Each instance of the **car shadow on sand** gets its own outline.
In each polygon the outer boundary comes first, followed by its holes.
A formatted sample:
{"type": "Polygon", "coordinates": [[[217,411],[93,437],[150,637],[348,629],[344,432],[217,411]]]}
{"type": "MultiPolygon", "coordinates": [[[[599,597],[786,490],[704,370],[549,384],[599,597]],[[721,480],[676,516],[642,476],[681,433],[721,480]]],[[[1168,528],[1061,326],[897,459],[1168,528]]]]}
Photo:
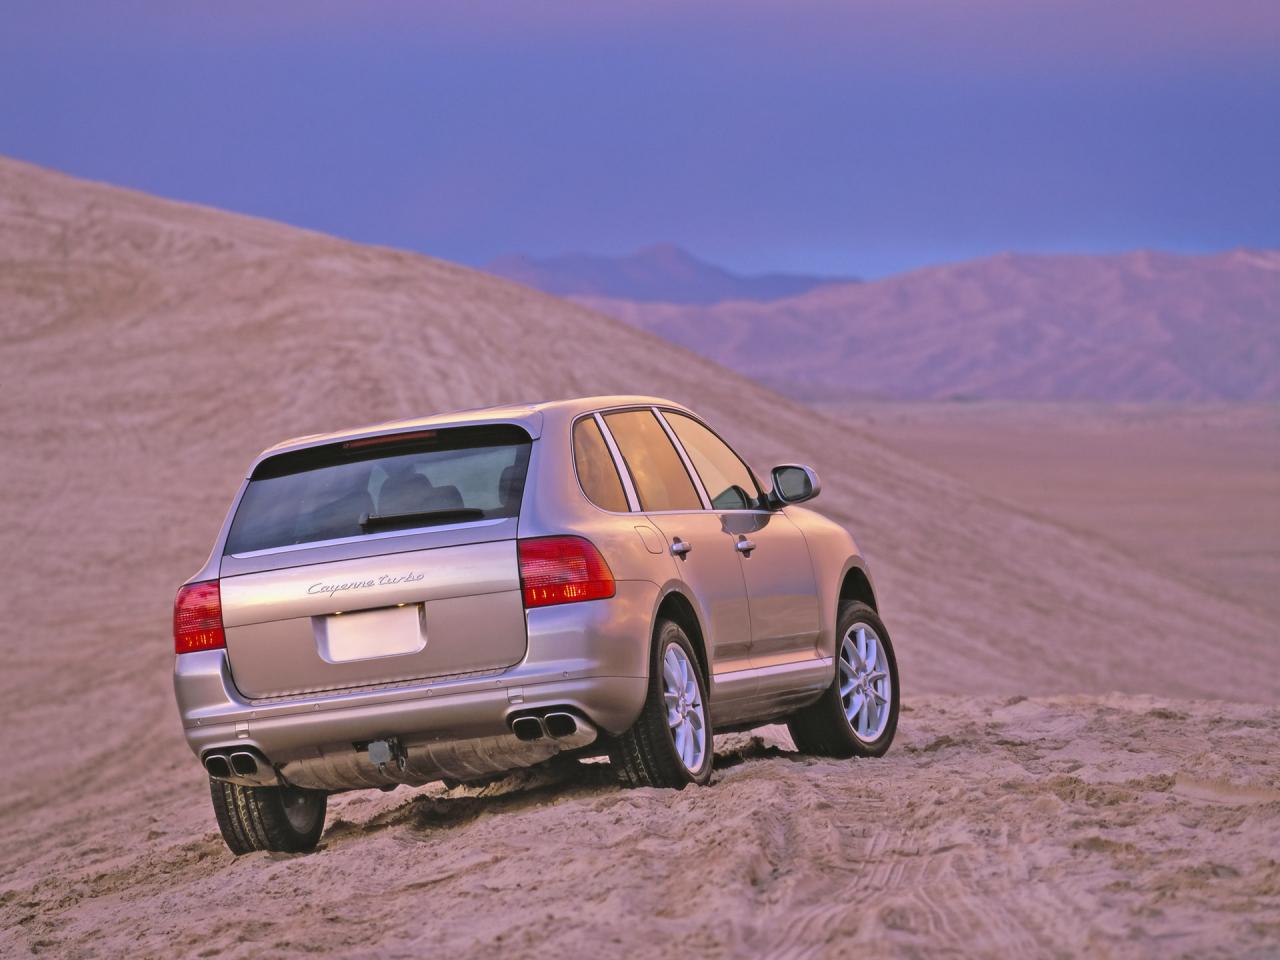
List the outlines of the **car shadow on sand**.
{"type": "MultiPolygon", "coordinates": [[[[339,815],[330,820],[320,847],[395,828],[414,836],[463,826],[486,814],[515,815],[545,803],[595,797],[623,791],[610,764],[600,757],[583,760],[560,756],[535,766],[487,780],[447,787],[443,784],[434,785],[392,809],[385,810],[360,823],[339,815]]],[[[713,768],[718,772],[751,762],[771,760],[805,761],[802,755],[764,742],[759,736],[717,750],[713,768]]]]}

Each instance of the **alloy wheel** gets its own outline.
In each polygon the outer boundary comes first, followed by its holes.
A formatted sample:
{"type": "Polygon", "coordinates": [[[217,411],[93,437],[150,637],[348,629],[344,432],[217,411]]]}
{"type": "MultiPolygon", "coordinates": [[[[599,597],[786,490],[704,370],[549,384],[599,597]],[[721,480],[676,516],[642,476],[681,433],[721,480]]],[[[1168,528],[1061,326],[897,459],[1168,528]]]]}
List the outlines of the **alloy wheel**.
{"type": "Polygon", "coordinates": [[[677,753],[686,769],[691,772],[699,770],[704,762],[707,738],[705,707],[698,683],[696,668],[683,648],[679,644],[669,643],[663,653],[663,695],[670,730],[677,753]]]}
{"type": "Polygon", "coordinates": [[[863,742],[872,743],[883,734],[889,718],[893,691],[880,638],[872,627],[864,623],[854,623],[842,640],[839,660],[840,682],[840,695],[846,718],[855,736],[863,742]]]}

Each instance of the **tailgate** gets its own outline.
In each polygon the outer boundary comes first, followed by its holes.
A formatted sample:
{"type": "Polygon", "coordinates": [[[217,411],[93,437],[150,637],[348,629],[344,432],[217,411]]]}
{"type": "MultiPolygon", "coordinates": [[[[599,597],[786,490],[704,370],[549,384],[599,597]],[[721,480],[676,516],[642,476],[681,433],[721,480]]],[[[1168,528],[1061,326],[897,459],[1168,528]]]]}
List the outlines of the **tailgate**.
{"type": "Polygon", "coordinates": [[[523,660],[527,639],[514,538],[344,560],[223,577],[220,592],[228,655],[236,688],[253,700],[501,669],[523,660]]]}

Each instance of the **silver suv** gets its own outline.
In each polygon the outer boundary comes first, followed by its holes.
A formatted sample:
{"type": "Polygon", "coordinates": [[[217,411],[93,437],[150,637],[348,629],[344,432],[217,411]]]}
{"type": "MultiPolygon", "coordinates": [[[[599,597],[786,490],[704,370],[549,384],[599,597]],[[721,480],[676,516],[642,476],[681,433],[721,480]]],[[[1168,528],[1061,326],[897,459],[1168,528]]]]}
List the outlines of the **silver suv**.
{"type": "Polygon", "coordinates": [[[776,466],[767,492],[741,458],[699,417],[676,403],[647,397],[601,397],[457,413],[290,441],[263,452],[251,466],[204,567],[178,591],[174,616],[176,697],[187,741],[207,771],[218,825],[231,851],[313,849],[321,834],[329,792],[480,780],[554,757],[608,755],[622,783],[676,788],[709,782],[714,733],[785,720],[799,750],[836,757],[882,756],[895,734],[899,697],[895,658],[863,559],[847,530],[798,504],[819,494],[818,478],[807,466],[776,466]]]}

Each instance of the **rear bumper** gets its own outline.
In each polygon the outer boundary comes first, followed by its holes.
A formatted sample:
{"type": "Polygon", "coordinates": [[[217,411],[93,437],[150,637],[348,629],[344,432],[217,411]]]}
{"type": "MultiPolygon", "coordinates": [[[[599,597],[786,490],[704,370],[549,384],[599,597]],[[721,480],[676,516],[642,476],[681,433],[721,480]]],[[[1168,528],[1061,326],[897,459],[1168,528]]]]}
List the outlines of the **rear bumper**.
{"type": "Polygon", "coordinates": [[[412,742],[456,742],[510,735],[510,716],[549,707],[567,707],[581,714],[604,732],[616,735],[629,727],[640,713],[647,688],[650,634],[658,587],[643,581],[619,581],[615,598],[531,610],[527,613],[528,643],[523,661],[499,673],[418,683],[374,690],[329,693],[269,702],[248,700],[236,690],[224,650],[177,655],[173,682],[186,740],[197,757],[214,748],[255,747],[275,765],[311,758],[369,740],[393,737],[412,742]]]}

